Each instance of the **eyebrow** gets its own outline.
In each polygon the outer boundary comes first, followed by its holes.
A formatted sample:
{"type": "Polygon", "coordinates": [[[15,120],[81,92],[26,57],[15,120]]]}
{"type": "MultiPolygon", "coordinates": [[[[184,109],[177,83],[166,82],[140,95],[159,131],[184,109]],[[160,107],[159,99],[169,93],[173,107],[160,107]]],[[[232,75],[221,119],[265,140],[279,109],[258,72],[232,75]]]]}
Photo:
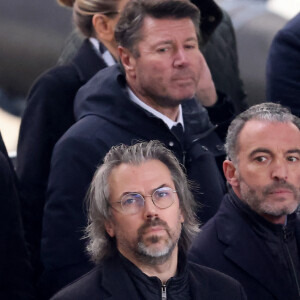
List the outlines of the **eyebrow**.
{"type": "MultiPolygon", "coordinates": [[[[172,40],[161,40],[154,44],[154,47],[158,47],[157,46],[166,44],[167,45],[171,45],[175,42],[172,40]]],[[[185,38],[184,42],[194,41],[194,42],[198,43],[198,41],[196,37],[190,37],[186,39],[185,38]]]]}
{"type": "MultiPolygon", "coordinates": [[[[249,157],[253,157],[255,154],[260,153],[272,154],[273,152],[266,148],[258,148],[254,150],[249,154],[249,157]]],[[[285,152],[287,154],[289,154],[296,153],[300,155],[300,149],[294,148],[296,149],[291,149],[285,152]]]]}
{"type": "Polygon", "coordinates": [[[272,153],[269,149],[265,148],[258,148],[250,152],[249,157],[253,157],[255,154],[259,153],[263,153],[272,154],[272,153]]]}
{"type": "Polygon", "coordinates": [[[294,149],[291,149],[286,152],[287,154],[296,153],[300,155],[300,149],[296,149],[298,148],[294,149]]]}
{"type": "MultiPolygon", "coordinates": [[[[127,191],[129,192],[123,192],[120,197],[120,199],[124,196],[128,194],[139,194],[143,196],[143,194],[139,192],[133,191],[135,192],[131,191],[127,191]]],[[[151,190],[151,195],[158,189],[159,189],[163,187],[169,186],[169,185],[165,183],[163,184],[162,184],[159,186],[151,190]]]]}

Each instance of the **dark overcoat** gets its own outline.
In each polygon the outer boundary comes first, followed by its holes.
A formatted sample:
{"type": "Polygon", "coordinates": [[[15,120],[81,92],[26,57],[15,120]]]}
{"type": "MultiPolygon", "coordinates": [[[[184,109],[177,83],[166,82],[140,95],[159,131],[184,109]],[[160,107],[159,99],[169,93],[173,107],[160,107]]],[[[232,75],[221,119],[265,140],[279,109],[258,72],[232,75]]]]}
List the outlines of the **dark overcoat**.
{"type": "Polygon", "coordinates": [[[28,254],[25,242],[21,216],[20,206],[17,189],[15,182],[15,178],[10,160],[9,158],[0,133],[0,241],[0,299],[25,300],[34,299],[33,280],[33,275],[29,260],[28,254]]]}
{"type": "MultiPolygon", "coordinates": [[[[202,231],[198,235],[193,244],[189,255],[189,259],[194,262],[220,271],[234,278],[240,282],[244,288],[249,300],[282,300],[291,299],[295,300],[300,299],[300,296],[290,296],[297,294],[295,284],[290,284],[287,275],[279,265],[279,258],[274,259],[281,251],[275,248],[272,255],[270,249],[266,245],[265,240],[256,234],[251,225],[251,221],[246,214],[245,214],[233,204],[228,193],[222,201],[220,208],[216,215],[206,224],[202,227],[202,231]],[[290,290],[293,285],[293,291],[290,290]]],[[[297,219],[295,236],[298,246],[298,254],[300,247],[300,220],[297,219]]]]}
{"type": "Polygon", "coordinates": [[[266,73],[266,80],[267,100],[281,104],[291,108],[292,113],[300,117],[300,37],[300,12],[295,17],[286,24],[286,26],[277,33],[271,45],[268,59],[266,73]]]}
{"type": "Polygon", "coordinates": [[[40,254],[39,252],[41,235],[42,213],[45,199],[45,195],[49,173],[51,156],[54,146],[59,139],[75,121],[73,109],[73,104],[75,96],[79,88],[83,85],[99,70],[107,66],[101,58],[100,58],[92,47],[89,41],[85,40],[78,52],[76,56],[70,64],[54,68],[42,75],[33,86],[29,94],[27,106],[21,124],[18,144],[17,159],[17,173],[20,184],[20,193],[26,238],[29,244],[32,258],[35,267],[37,267],[40,254]]]}

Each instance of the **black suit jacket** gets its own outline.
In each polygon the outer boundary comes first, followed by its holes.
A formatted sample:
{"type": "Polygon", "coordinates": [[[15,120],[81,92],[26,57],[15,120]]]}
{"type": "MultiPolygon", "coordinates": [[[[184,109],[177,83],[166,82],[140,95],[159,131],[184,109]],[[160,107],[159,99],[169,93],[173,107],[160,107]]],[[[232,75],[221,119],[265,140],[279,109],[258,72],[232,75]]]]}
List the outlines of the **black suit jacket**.
{"type": "MultiPolygon", "coordinates": [[[[189,256],[190,260],[223,272],[239,281],[243,286],[249,300],[268,300],[281,299],[279,300],[293,299],[286,279],[278,266],[278,262],[274,261],[267,246],[262,238],[258,237],[249,224],[250,221],[246,214],[242,213],[231,201],[228,193],[224,198],[222,203],[217,213],[208,223],[203,226],[201,231],[193,243],[189,256]]],[[[296,238],[298,245],[298,252],[300,248],[300,221],[298,218],[296,230],[296,238]]]]}

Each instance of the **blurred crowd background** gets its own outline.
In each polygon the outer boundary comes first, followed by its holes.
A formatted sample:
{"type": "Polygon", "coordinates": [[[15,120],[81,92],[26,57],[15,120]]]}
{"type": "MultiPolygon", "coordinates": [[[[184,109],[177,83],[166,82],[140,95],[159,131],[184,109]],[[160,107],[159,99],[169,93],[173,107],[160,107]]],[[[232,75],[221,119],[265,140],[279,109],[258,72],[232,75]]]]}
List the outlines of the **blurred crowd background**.
{"type": "MultiPolygon", "coordinates": [[[[35,79],[42,73],[56,64],[68,37],[73,28],[71,10],[59,6],[55,0],[13,0],[15,1],[0,1],[0,129],[8,150],[12,156],[16,149],[19,127],[22,114],[26,105],[26,96],[35,79]]],[[[247,100],[250,105],[265,101],[265,66],[269,48],[273,38],[277,31],[282,28],[287,21],[297,14],[300,8],[300,0],[216,0],[216,2],[230,14],[236,33],[240,71],[248,95],[247,100]]]]}

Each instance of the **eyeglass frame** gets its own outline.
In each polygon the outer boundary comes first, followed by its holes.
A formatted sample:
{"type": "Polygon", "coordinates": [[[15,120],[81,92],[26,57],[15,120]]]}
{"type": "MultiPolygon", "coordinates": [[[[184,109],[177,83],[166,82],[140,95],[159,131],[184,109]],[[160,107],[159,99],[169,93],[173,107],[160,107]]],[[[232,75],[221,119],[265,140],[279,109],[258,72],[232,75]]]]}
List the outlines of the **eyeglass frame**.
{"type": "Polygon", "coordinates": [[[121,197],[121,200],[113,202],[109,202],[109,206],[110,206],[114,209],[120,212],[120,211],[115,208],[116,207],[111,206],[116,203],[119,203],[121,207],[121,214],[122,213],[125,215],[131,215],[138,213],[138,211],[135,213],[126,213],[123,207],[122,202],[123,204],[122,200],[125,196],[130,195],[132,194],[141,196],[141,197],[143,200],[143,208],[145,205],[145,198],[150,197],[151,197],[151,200],[155,207],[159,208],[160,209],[166,209],[170,207],[174,204],[175,200],[173,194],[178,192],[172,188],[168,186],[163,186],[154,190],[152,194],[150,195],[145,195],[145,196],[137,192],[129,192],[125,194],[121,197]],[[162,208],[156,205],[155,200],[154,202],[153,195],[159,190],[164,188],[167,188],[171,190],[172,194],[172,202],[169,206],[162,208]]]}

